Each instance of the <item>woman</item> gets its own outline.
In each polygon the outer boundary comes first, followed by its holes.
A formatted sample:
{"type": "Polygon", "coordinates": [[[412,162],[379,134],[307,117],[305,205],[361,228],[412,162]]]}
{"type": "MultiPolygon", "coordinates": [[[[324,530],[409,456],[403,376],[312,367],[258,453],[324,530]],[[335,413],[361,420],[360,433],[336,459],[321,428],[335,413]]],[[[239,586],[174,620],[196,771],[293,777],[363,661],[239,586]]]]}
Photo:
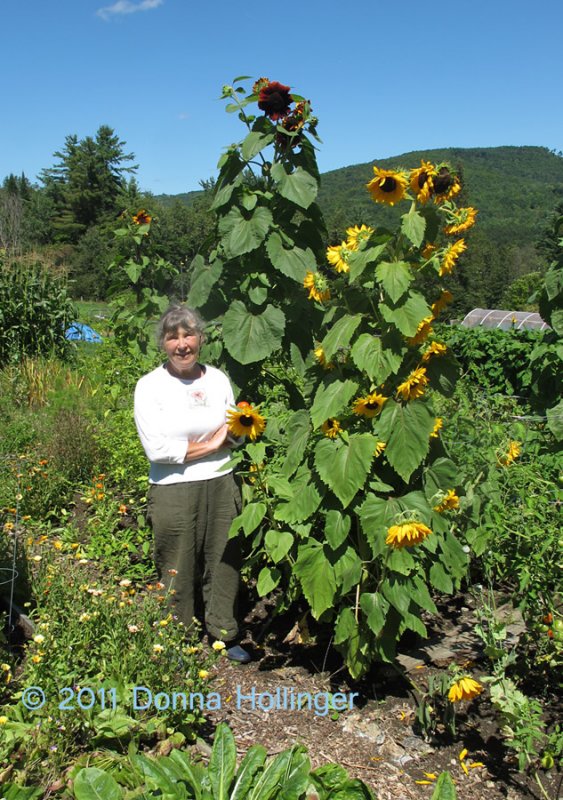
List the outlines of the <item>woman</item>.
{"type": "Polygon", "coordinates": [[[227,376],[216,368],[199,363],[198,357],[203,338],[203,321],[197,312],[184,306],[178,305],[169,307],[159,322],[159,344],[166,354],[168,362],[139,379],[135,391],[135,421],[142,444],[150,462],[148,512],[154,535],[154,555],[159,577],[167,589],[173,589],[172,600],[175,612],[187,628],[191,626],[194,614],[194,590],[198,565],[203,560],[202,586],[207,631],[212,638],[226,641],[228,658],[244,663],[250,661],[250,656],[236,641],[238,626],[234,615],[239,583],[240,552],[236,540],[228,540],[228,531],[233,519],[240,511],[240,495],[231,470],[223,467],[229,461],[231,440],[226,423],[226,410],[234,406],[233,391],[227,376]]]}

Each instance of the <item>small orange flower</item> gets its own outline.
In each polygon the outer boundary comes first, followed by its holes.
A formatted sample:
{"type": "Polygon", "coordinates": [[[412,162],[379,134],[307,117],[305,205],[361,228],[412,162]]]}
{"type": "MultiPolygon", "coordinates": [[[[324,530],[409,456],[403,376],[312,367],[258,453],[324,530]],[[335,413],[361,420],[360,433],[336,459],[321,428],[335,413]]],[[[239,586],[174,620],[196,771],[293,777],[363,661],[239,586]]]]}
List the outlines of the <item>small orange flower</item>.
{"type": "Polygon", "coordinates": [[[133,216],[132,220],[134,224],[139,225],[146,225],[151,223],[152,217],[142,208],[137,214],[133,216]]]}

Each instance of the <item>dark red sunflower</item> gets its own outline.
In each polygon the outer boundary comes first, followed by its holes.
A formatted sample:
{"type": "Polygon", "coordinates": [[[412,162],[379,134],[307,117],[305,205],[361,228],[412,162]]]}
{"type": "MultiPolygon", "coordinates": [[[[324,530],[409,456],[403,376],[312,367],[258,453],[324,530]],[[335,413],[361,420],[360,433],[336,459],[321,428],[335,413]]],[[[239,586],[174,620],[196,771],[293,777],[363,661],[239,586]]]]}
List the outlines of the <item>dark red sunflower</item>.
{"type": "Polygon", "coordinates": [[[286,116],[290,109],[290,105],[294,100],[289,92],[290,87],[275,81],[271,81],[261,88],[259,93],[258,106],[271,119],[275,121],[286,116]]]}

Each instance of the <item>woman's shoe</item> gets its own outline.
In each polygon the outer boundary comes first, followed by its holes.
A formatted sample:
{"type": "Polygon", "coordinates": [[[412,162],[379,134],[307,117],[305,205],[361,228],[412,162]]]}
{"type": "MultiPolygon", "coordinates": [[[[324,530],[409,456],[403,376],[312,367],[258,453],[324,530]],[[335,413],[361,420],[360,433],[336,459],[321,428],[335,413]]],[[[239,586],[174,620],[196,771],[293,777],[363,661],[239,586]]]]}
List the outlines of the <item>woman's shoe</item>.
{"type": "Polygon", "coordinates": [[[233,645],[229,647],[227,645],[226,653],[227,657],[232,661],[240,663],[248,663],[252,660],[251,656],[244,648],[237,644],[233,644],[233,645]]]}

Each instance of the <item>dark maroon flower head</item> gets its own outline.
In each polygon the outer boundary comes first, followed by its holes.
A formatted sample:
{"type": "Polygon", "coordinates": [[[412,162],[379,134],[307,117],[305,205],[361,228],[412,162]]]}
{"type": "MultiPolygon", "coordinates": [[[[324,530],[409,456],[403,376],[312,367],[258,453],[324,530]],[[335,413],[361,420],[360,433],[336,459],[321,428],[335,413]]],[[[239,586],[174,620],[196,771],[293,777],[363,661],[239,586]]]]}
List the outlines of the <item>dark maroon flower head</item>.
{"type": "Polygon", "coordinates": [[[289,111],[293,99],[289,92],[290,87],[281,84],[275,81],[271,81],[266,85],[261,88],[258,101],[258,107],[263,111],[274,121],[284,117],[289,111]]]}

